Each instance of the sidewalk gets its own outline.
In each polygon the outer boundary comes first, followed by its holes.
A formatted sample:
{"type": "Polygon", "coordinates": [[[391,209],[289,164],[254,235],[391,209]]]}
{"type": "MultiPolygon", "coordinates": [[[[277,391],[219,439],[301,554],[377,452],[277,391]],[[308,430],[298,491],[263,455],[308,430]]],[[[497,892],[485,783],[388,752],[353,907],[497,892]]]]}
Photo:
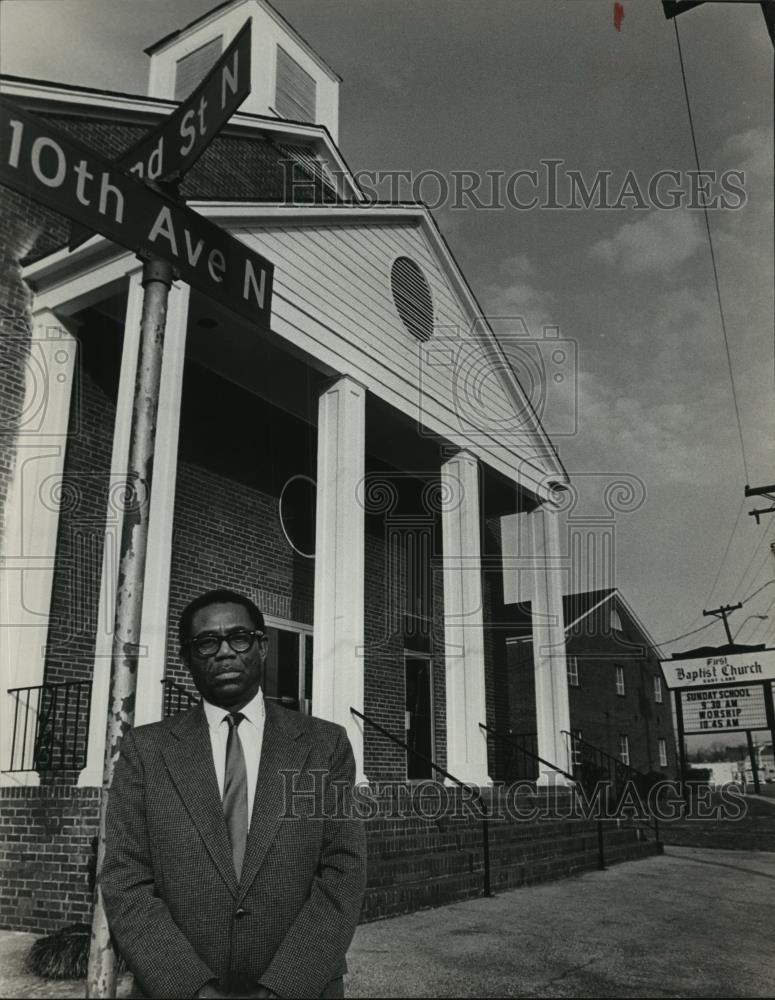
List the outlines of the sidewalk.
{"type": "MultiPolygon", "coordinates": [[[[488,899],[480,899],[359,926],[349,956],[348,996],[354,997],[710,997],[769,997],[775,994],[775,960],[772,931],[775,914],[775,853],[731,851],[668,847],[664,856],[633,862],[559,881],[523,888],[488,899]]],[[[0,997],[83,997],[84,983],[47,983],[19,973],[20,961],[33,937],[0,931],[0,997]]]]}

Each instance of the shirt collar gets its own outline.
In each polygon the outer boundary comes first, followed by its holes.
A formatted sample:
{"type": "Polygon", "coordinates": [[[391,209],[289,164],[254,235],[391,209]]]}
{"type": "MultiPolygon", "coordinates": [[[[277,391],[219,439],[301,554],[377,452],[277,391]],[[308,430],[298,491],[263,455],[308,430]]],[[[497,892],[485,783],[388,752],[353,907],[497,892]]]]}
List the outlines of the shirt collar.
{"type": "MultiPolygon", "coordinates": [[[[262,691],[260,687],[253,699],[240,710],[245,719],[249,721],[259,730],[263,727],[265,715],[265,707],[262,691]]],[[[213,704],[202,698],[202,703],[209,727],[217,730],[226,717],[230,714],[229,710],[213,704]]]]}

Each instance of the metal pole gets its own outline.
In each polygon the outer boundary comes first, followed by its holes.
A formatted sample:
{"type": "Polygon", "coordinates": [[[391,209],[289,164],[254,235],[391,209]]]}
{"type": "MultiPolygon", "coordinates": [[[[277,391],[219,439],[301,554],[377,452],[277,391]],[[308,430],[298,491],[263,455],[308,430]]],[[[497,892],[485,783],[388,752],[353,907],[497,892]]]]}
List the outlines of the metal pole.
{"type": "Polygon", "coordinates": [[[749,754],[751,764],[754,788],[755,794],[760,795],[760,788],[758,768],[758,763],[756,757],[751,730],[746,730],[746,734],[749,754]]]}
{"type": "Polygon", "coordinates": [[[606,870],[605,860],[603,822],[602,819],[598,818],[597,823],[598,862],[598,870],[606,870]]]}
{"type": "Polygon", "coordinates": [[[772,744],[773,755],[775,759],[775,696],[772,683],[764,683],[762,686],[765,705],[766,716],[772,744]]]}
{"type": "Polygon", "coordinates": [[[681,798],[686,802],[687,796],[686,775],[687,767],[685,741],[683,713],[681,698],[682,689],[674,689],[674,696],[675,708],[678,733],[678,742],[681,798]]]}
{"type": "Polygon", "coordinates": [[[148,532],[151,482],[168,295],[173,278],[171,264],[152,258],[144,264],[142,282],[144,289],[139,355],[135,385],[114,625],[109,706],[98,841],[97,879],[89,958],[87,998],[116,997],[116,956],[112,945],[99,883],[105,850],[105,821],[110,787],[123,736],[133,726],[148,532]]]}
{"type": "MultiPolygon", "coordinates": [[[[483,896],[490,897],[494,895],[492,891],[491,884],[490,850],[489,839],[489,826],[487,814],[482,817],[483,866],[483,896]]],[[[486,811],[486,807],[482,801],[483,806],[486,811]]]]}

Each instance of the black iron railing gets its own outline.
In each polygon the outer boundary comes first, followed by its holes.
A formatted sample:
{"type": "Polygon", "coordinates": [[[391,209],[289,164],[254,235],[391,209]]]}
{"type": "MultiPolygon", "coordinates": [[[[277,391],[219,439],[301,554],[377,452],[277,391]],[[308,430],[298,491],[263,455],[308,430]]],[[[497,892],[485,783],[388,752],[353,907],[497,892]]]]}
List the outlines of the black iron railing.
{"type": "Polygon", "coordinates": [[[163,716],[167,718],[182,711],[186,711],[200,703],[202,698],[197,694],[193,693],[183,686],[169,679],[162,679],[163,690],[163,716]]]}
{"type": "MultiPolygon", "coordinates": [[[[537,734],[523,734],[503,733],[483,723],[479,723],[480,728],[493,740],[497,747],[500,742],[501,746],[510,747],[513,759],[530,761],[533,777],[528,777],[527,780],[537,780],[541,765],[571,781],[575,781],[572,774],[553,763],[539,756],[537,752],[537,734]],[[536,749],[534,750],[530,747],[528,742],[530,737],[534,738],[536,749]]],[[[522,768],[527,769],[524,763],[522,768]]]]}
{"type": "Polygon", "coordinates": [[[563,731],[567,746],[569,763],[575,779],[590,798],[602,789],[611,815],[616,816],[625,804],[628,818],[645,820],[653,830],[657,846],[661,848],[658,818],[651,809],[649,793],[654,783],[654,779],[587,741],[567,731],[563,731]]]}
{"type": "Polygon", "coordinates": [[[459,787],[473,792],[482,814],[482,844],[483,866],[483,895],[488,897],[494,895],[491,886],[490,852],[489,841],[489,820],[490,812],[477,787],[462,781],[443,768],[430,758],[418,752],[374,720],[352,707],[350,711],[357,718],[371,726],[396,745],[413,754],[415,758],[428,764],[439,774],[459,787]]]}
{"type": "MultiPolygon", "coordinates": [[[[502,746],[511,744],[513,750],[521,756],[532,760],[535,777],[520,780],[537,781],[541,765],[569,780],[575,784],[576,780],[572,774],[528,749],[524,741],[519,742],[519,738],[513,734],[504,734],[480,722],[480,727],[497,745],[498,741],[502,746]]],[[[604,828],[602,820],[599,816],[596,823],[597,832],[598,866],[601,870],[605,869],[604,828]]]]}
{"type": "Polygon", "coordinates": [[[90,681],[68,681],[8,689],[14,708],[10,764],[5,770],[12,772],[27,772],[52,773],[72,769],[79,770],[86,766],[92,685],[90,681]]]}

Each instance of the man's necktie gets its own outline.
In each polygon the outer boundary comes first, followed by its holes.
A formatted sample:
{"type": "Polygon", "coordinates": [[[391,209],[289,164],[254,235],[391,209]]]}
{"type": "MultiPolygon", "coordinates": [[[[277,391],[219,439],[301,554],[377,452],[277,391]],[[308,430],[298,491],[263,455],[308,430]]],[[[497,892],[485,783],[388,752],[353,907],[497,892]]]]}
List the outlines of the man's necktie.
{"type": "Polygon", "coordinates": [[[223,801],[223,809],[232,850],[234,867],[239,881],[245,852],[249,822],[248,811],[247,776],[243,750],[237,730],[240,723],[245,717],[240,712],[227,714],[226,719],[229,726],[227,743],[223,801]]]}

